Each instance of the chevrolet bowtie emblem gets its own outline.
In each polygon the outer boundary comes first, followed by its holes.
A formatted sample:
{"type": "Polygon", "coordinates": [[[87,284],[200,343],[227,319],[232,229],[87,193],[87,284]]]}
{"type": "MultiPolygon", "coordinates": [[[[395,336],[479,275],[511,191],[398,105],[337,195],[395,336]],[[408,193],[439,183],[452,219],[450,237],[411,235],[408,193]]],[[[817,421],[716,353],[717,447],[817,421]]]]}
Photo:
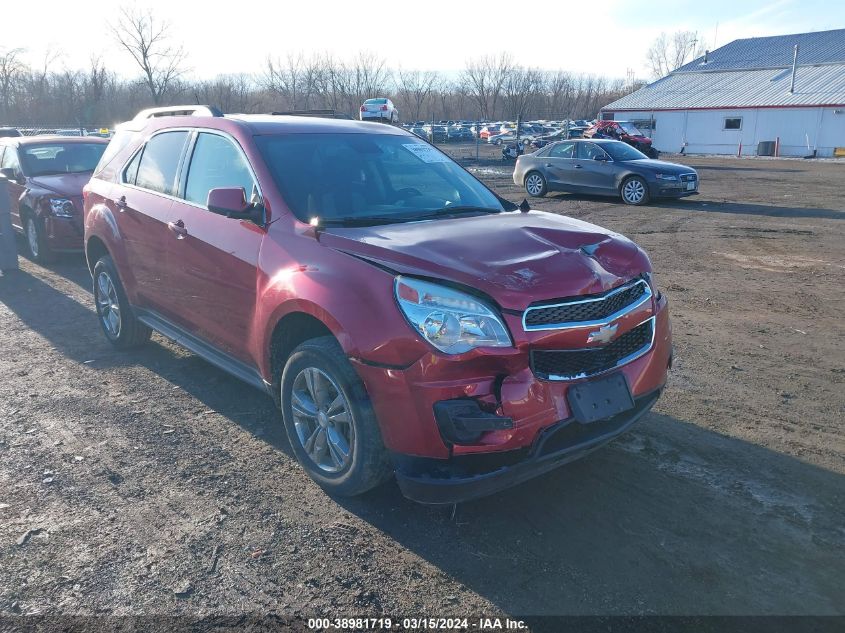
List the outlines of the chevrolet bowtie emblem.
{"type": "Polygon", "coordinates": [[[608,325],[603,326],[597,330],[589,333],[587,340],[588,343],[608,343],[612,341],[616,334],[618,324],[608,325]]]}

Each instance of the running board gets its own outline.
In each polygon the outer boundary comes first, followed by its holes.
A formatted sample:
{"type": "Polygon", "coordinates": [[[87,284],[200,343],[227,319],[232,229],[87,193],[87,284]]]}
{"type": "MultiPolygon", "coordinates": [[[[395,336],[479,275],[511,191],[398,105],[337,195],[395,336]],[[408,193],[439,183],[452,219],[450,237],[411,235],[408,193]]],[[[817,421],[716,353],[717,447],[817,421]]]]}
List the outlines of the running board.
{"type": "Polygon", "coordinates": [[[256,369],[229,355],[219,350],[207,342],[191,334],[157,314],[149,311],[135,308],[138,320],[167,338],[184,347],[213,365],[272,397],[272,390],[271,385],[267,384],[256,369]]]}

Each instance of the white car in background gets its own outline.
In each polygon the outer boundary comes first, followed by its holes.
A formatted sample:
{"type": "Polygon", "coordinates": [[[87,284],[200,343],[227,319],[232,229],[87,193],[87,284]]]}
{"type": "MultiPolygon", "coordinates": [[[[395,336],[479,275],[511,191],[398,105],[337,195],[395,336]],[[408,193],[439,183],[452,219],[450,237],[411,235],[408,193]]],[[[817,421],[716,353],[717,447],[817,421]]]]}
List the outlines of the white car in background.
{"type": "Polygon", "coordinates": [[[398,123],[399,119],[399,113],[390,99],[386,98],[374,98],[365,100],[360,109],[359,117],[361,121],[368,121],[377,120],[392,123],[398,123]]]}

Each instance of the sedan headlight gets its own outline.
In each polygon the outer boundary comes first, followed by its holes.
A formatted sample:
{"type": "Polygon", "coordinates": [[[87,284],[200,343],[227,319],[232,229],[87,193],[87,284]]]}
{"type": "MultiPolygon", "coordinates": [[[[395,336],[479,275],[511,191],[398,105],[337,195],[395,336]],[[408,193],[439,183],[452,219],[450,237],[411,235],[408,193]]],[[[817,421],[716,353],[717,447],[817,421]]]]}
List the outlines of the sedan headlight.
{"type": "Polygon", "coordinates": [[[410,324],[426,340],[439,350],[448,354],[460,354],[477,347],[511,347],[512,343],[506,327],[494,310],[486,303],[472,295],[430,282],[398,275],[395,281],[394,289],[399,306],[410,324]]]}
{"type": "Polygon", "coordinates": [[[63,218],[72,218],[74,215],[74,206],[71,200],[64,198],[49,198],[48,202],[52,215],[63,218]]]}
{"type": "Polygon", "coordinates": [[[668,174],[656,173],[656,178],[661,180],[668,181],[677,181],[679,176],[668,174]]]}

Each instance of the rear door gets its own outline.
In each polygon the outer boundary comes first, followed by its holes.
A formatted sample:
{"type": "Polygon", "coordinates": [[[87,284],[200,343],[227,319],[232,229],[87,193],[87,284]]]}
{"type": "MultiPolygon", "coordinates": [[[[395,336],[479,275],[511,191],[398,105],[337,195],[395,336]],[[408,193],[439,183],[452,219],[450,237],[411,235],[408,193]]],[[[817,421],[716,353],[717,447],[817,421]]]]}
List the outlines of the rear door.
{"type": "Polygon", "coordinates": [[[136,153],[121,174],[122,186],[112,188],[115,197],[111,202],[125,246],[128,267],[134,277],[135,301],[139,307],[151,309],[171,317],[178,298],[170,281],[171,266],[167,260],[167,245],[177,238],[169,227],[174,197],[178,187],[179,168],[191,133],[184,130],[167,130],[153,135],[136,153]]]}
{"type": "Polygon", "coordinates": [[[575,149],[575,142],[563,141],[552,146],[550,150],[544,158],[544,167],[546,174],[547,182],[554,188],[569,188],[574,184],[572,173],[574,167],[575,149]]]}
{"type": "Polygon", "coordinates": [[[598,192],[604,192],[615,189],[614,168],[609,156],[598,144],[590,142],[579,142],[577,150],[577,157],[574,163],[579,185],[583,187],[585,191],[592,190],[598,192]],[[596,160],[596,156],[608,158],[608,160],[596,160]]]}
{"type": "Polygon", "coordinates": [[[260,199],[260,190],[252,169],[240,145],[229,135],[212,131],[199,131],[194,139],[180,189],[180,199],[174,203],[173,221],[185,233],[178,239],[169,239],[167,244],[172,286],[178,290],[180,299],[174,308],[178,325],[242,361],[253,364],[248,347],[256,303],[258,256],[265,229],[245,220],[235,220],[209,212],[205,206],[210,189],[225,187],[243,187],[247,199],[260,199]]]}

